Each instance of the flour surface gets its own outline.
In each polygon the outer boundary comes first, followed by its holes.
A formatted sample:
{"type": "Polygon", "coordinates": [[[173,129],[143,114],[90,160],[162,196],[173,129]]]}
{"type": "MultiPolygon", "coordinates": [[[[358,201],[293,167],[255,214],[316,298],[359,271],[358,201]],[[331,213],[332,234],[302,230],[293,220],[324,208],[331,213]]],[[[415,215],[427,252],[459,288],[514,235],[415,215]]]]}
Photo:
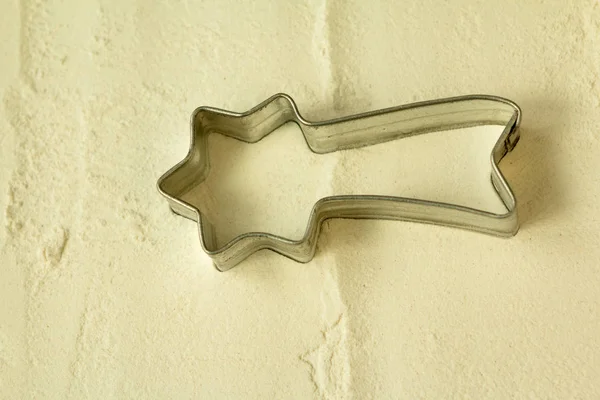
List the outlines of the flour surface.
{"type": "MultiPolygon", "coordinates": [[[[75,399],[150,398],[262,399],[277,398],[372,399],[395,398],[600,398],[600,68],[600,5],[597,0],[547,1],[343,1],[336,0],[232,1],[3,0],[0,4],[0,314],[0,399],[55,398],[75,399]],[[189,115],[201,104],[242,112],[278,92],[290,93],[307,119],[320,120],[422,100],[475,93],[494,94],[512,99],[523,108],[522,140],[501,166],[516,193],[522,226],[517,236],[507,240],[459,230],[401,222],[332,220],[325,223],[314,261],[303,265],[272,253],[258,253],[228,273],[218,273],[200,247],[196,224],[171,214],[154,186],[159,176],[184,157],[188,148],[189,115]]],[[[262,142],[247,148],[215,136],[210,142],[215,168],[209,182],[209,213],[221,223],[224,242],[244,230],[271,230],[294,237],[301,235],[314,200],[333,193],[397,194],[453,202],[494,211],[501,207],[489,183],[489,152],[499,132],[494,126],[433,134],[323,157],[308,153],[295,125],[286,125],[262,142]]]]}

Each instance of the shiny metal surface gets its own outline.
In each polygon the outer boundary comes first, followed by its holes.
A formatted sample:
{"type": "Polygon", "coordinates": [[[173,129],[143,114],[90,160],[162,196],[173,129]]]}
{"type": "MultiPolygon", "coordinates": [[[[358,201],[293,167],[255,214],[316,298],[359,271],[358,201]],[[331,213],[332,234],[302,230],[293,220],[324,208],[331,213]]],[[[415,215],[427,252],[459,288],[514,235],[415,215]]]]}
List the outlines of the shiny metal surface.
{"type": "Polygon", "coordinates": [[[519,139],[520,109],[513,101],[498,97],[483,95],[471,95],[410,104],[322,122],[309,122],[301,116],[292,98],[284,94],[277,94],[243,114],[207,107],[199,107],[191,116],[191,144],[187,156],[158,180],[158,190],[168,201],[173,212],[198,222],[202,247],[220,271],[228,270],[256,251],[263,249],[269,249],[300,262],[308,262],[314,255],[322,221],[329,218],[363,218],[401,220],[436,224],[460,228],[506,237],[516,234],[518,227],[515,196],[498,167],[503,157],[514,148],[519,139]],[[366,146],[430,132],[482,125],[501,125],[505,127],[491,154],[491,179],[493,186],[506,207],[507,213],[497,214],[462,206],[438,202],[390,196],[366,195],[329,196],[318,200],[312,209],[305,233],[299,241],[263,232],[250,232],[237,236],[221,248],[216,245],[215,229],[196,207],[182,200],[182,196],[204,181],[210,170],[207,136],[216,133],[250,143],[258,141],[285,123],[295,121],[302,130],[308,147],[316,154],[366,146]]]}

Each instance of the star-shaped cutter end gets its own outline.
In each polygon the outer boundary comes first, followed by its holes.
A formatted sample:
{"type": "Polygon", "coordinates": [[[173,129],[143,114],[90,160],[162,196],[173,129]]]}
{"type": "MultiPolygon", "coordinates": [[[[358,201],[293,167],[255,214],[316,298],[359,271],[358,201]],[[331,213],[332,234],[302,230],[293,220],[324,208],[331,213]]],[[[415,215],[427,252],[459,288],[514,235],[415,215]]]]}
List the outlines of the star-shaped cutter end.
{"type": "Polygon", "coordinates": [[[228,270],[255,252],[264,249],[269,249],[300,262],[309,262],[314,255],[321,224],[327,218],[386,219],[428,223],[460,228],[506,237],[513,236],[519,230],[515,197],[498,166],[503,157],[514,148],[518,141],[521,110],[514,102],[497,96],[481,95],[468,95],[409,104],[321,122],[309,122],[301,116],[293,99],[285,94],[276,94],[248,111],[240,113],[209,107],[198,107],[191,116],[191,143],[187,156],[157,180],[158,191],[168,200],[171,210],[198,223],[202,247],[220,271],[228,270]],[[214,132],[249,143],[255,143],[284,124],[292,121],[298,124],[311,151],[321,154],[346,149],[362,147],[430,132],[484,125],[503,125],[504,129],[491,153],[491,183],[507,209],[506,213],[498,214],[454,204],[401,197],[373,195],[344,195],[321,198],[312,208],[303,238],[295,240],[264,232],[250,232],[241,234],[222,246],[217,245],[215,228],[195,206],[183,200],[183,196],[206,179],[210,169],[207,137],[214,132]]]}

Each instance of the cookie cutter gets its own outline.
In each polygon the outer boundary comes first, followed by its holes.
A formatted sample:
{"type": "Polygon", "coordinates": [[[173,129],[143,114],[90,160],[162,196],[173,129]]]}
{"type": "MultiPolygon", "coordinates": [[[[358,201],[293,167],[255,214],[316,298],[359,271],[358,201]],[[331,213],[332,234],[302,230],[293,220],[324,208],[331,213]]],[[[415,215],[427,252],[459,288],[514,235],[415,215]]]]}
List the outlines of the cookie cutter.
{"type": "Polygon", "coordinates": [[[518,142],[521,111],[517,104],[504,98],[486,95],[469,95],[415,103],[319,122],[310,122],[301,116],[293,99],[285,94],[276,94],[248,111],[240,113],[209,107],[198,107],[191,116],[191,140],[189,152],[184,159],[159,178],[157,184],[158,190],[167,199],[172,211],[198,223],[202,248],[213,260],[215,267],[220,271],[228,270],[252,254],[262,249],[269,249],[299,262],[308,262],[313,258],[322,221],[331,218],[373,219],[400,220],[434,224],[465,229],[503,237],[513,236],[519,230],[515,196],[498,167],[500,161],[518,142]],[[249,143],[257,142],[282,125],[291,121],[298,123],[310,151],[320,154],[367,146],[429,132],[484,125],[501,125],[505,127],[491,153],[491,181],[495,190],[506,207],[506,213],[499,214],[454,204],[391,196],[369,195],[337,195],[319,199],[312,208],[303,238],[295,240],[264,232],[250,232],[241,234],[222,246],[218,247],[214,227],[198,209],[181,197],[205,180],[210,168],[207,137],[213,132],[249,143]]]}

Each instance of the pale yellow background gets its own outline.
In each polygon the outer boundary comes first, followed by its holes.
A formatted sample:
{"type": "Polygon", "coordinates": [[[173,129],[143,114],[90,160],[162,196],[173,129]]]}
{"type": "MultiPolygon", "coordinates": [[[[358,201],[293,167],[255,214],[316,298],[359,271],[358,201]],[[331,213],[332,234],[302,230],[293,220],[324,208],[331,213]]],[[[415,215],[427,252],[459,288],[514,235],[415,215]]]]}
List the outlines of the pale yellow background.
{"type": "MultiPolygon", "coordinates": [[[[598,1],[332,1],[116,1],[2,0],[0,8],[0,398],[30,398],[261,398],[473,398],[600,398],[600,6],[598,1]],[[334,220],[325,224],[314,261],[302,265],[272,253],[259,253],[227,273],[217,273],[200,247],[195,223],[173,216],[155,188],[156,179],[185,155],[188,145],[188,120],[193,108],[205,104],[242,112],[280,90],[293,96],[306,117],[317,120],[421,100],[472,93],[496,94],[516,101],[524,110],[521,142],[502,165],[519,201],[521,232],[508,240],[452,229],[399,222],[334,220]]],[[[499,206],[488,179],[488,155],[498,130],[487,128],[441,133],[319,159],[305,150],[297,128],[288,125],[255,147],[245,147],[222,138],[210,139],[216,164],[236,172],[211,181],[228,236],[255,227],[300,235],[313,199],[336,192],[387,191],[493,209],[499,206]]]]}

